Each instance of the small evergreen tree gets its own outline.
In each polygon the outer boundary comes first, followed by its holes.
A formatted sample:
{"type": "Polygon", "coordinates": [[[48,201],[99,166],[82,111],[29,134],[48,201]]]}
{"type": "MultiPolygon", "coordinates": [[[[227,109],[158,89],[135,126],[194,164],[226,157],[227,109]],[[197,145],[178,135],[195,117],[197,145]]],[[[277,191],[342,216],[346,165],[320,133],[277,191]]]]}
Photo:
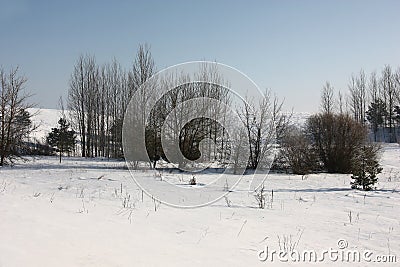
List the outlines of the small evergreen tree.
{"type": "Polygon", "coordinates": [[[28,147],[26,146],[26,142],[25,142],[33,128],[31,119],[32,115],[27,111],[25,109],[21,109],[15,116],[15,119],[13,124],[11,128],[12,134],[13,137],[14,135],[14,139],[10,147],[10,151],[14,154],[12,155],[18,156],[26,154],[28,147]]]}
{"type": "Polygon", "coordinates": [[[59,151],[59,158],[61,164],[62,154],[65,152],[69,153],[74,149],[76,141],[76,136],[75,131],[70,129],[70,126],[66,119],[62,118],[60,118],[58,122],[59,125],[58,128],[52,128],[52,131],[48,134],[47,139],[48,144],[52,146],[57,148],[59,151]]]}
{"type": "Polygon", "coordinates": [[[355,181],[350,182],[353,189],[358,189],[360,188],[367,191],[371,190],[375,184],[378,180],[377,176],[382,170],[379,163],[378,159],[378,155],[380,148],[379,146],[371,144],[362,146],[354,157],[352,164],[352,174],[351,178],[355,181]]]}

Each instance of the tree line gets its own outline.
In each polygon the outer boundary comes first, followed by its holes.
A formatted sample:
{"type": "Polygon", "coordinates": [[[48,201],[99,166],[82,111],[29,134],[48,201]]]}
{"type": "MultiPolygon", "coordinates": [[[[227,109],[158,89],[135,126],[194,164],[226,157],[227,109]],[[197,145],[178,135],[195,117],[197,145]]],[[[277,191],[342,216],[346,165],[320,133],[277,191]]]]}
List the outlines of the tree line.
{"type": "MultiPolygon", "coordinates": [[[[227,107],[234,106],[233,96],[227,89],[230,83],[214,69],[204,68],[199,70],[198,77],[207,77],[210,83],[194,83],[184,74],[173,74],[157,84],[167,87],[178,80],[180,85],[162,96],[150,110],[146,105],[154,97],[157,86],[152,85],[142,86],[156,71],[155,63],[148,45],[140,45],[130,70],[124,70],[116,60],[99,65],[93,55],[80,56],[76,62],[70,80],[68,94],[68,118],[64,117],[59,122],[59,128],[54,128],[46,140],[48,144],[59,149],[60,155],[75,150],[75,130],[79,137],[79,154],[84,157],[104,157],[123,158],[125,152],[122,148],[122,131],[125,113],[131,98],[138,121],[144,125],[144,134],[146,159],[138,158],[138,162],[148,160],[152,167],[161,159],[184,166],[193,161],[211,162],[216,160],[222,165],[234,164],[235,169],[255,169],[269,164],[267,155],[277,146],[281,152],[273,167],[287,166],[295,173],[304,174],[316,171],[347,173],[360,173],[360,167],[365,168],[376,163],[379,149],[367,142],[368,126],[372,129],[375,141],[379,141],[378,130],[387,131],[386,141],[396,142],[396,128],[400,121],[400,67],[396,72],[387,64],[378,75],[375,71],[368,76],[362,71],[350,77],[347,94],[335,93],[333,86],[328,82],[322,87],[321,113],[311,116],[304,127],[291,126],[290,115],[282,114],[282,103],[267,90],[263,99],[253,99],[247,96],[242,107],[236,110],[241,120],[234,122],[229,120],[227,107]],[[205,97],[216,100],[218,104],[205,102],[191,106],[191,114],[181,105],[199,97],[205,97]],[[228,134],[222,125],[226,123],[242,123],[244,130],[228,134]],[[162,135],[177,144],[180,153],[162,145],[162,135]],[[248,158],[244,158],[244,150],[249,151],[248,158]],[[191,120],[195,115],[206,114],[191,120]],[[148,113],[149,121],[143,121],[148,113]],[[133,94],[141,96],[132,99],[133,94]],[[168,152],[174,156],[167,157],[168,152]]],[[[18,69],[12,69],[8,73],[1,69],[0,138],[0,166],[24,153],[23,141],[33,129],[31,115],[25,110],[33,105],[27,104],[29,96],[24,90],[26,77],[18,75],[18,69]]],[[[379,172],[377,167],[370,172],[379,172]]]]}
{"type": "Polygon", "coordinates": [[[379,77],[374,71],[368,78],[362,70],[357,76],[351,75],[349,86],[349,91],[346,98],[340,92],[336,97],[333,86],[328,82],[324,85],[321,93],[320,112],[312,115],[307,119],[305,125],[299,126],[291,125],[283,136],[280,153],[276,163],[282,169],[290,170],[294,173],[303,175],[315,172],[341,173],[352,174],[352,188],[360,188],[364,190],[371,190],[377,181],[377,176],[382,170],[379,163],[380,145],[376,142],[378,129],[388,130],[387,139],[379,141],[396,142],[396,127],[399,123],[400,87],[400,69],[394,73],[391,67],[387,64],[379,77]],[[371,131],[375,134],[372,141],[369,135],[371,131]]]}
{"type": "Polygon", "coordinates": [[[123,157],[121,138],[123,120],[125,111],[133,92],[137,90],[142,83],[152,76],[155,70],[155,65],[148,45],[141,45],[134,61],[132,70],[128,71],[124,70],[116,60],[102,65],[97,64],[94,56],[80,56],[75,64],[73,72],[71,76],[68,94],[68,108],[70,111],[70,120],[79,134],[81,154],[82,157],[109,157],[118,158],[123,157]]]}
{"type": "MultiPolygon", "coordinates": [[[[122,144],[122,129],[125,113],[131,99],[131,117],[136,120],[135,128],[145,128],[145,135],[135,143],[145,142],[147,151],[130,151],[136,154],[136,162],[149,161],[154,168],[160,159],[179,164],[178,166],[186,166],[193,160],[206,162],[217,161],[222,165],[231,164],[226,160],[232,156],[236,159],[235,166],[243,165],[240,155],[243,149],[237,149],[243,142],[243,133],[237,136],[240,140],[233,136],[229,136],[222,124],[227,121],[227,107],[232,107],[232,95],[227,88],[229,84],[215,68],[201,67],[196,75],[209,83],[195,83],[184,73],[171,74],[162,81],[156,81],[157,85],[149,84],[142,86],[155,72],[155,64],[148,45],[140,45],[133,64],[132,70],[126,71],[114,60],[111,64],[98,65],[93,56],[80,56],[76,63],[71,78],[68,96],[68,107],[72,124],[76,129],[79,136],[82,157],[123,157],[122,144]],[[149,111],[148,103],[154,96],[158,86],[168,87],[176,83],[181,84],[161,97],[149,111]],[[194,104],[188,100],[194,99],[204,97],[216,100],[216,105],[205,102],[194,104]],[[180,151],[172,151],[170,147],[162,147],[162,137],[163,133],[166,140],[179,145],[173,148],[180,151]],[[192,103],[190,108],[184,108],[183,103],[192,103]],[[168,158],[166,154],[166,148],[170,150],[168,158]],[[149,156],[142,158],[143,152],[149,156]],[[150,120],[144,121],[148,114],[150,120]],[[193,116],[197,119],[188,119],[193,116]]],[[[237,110],[246,129],[248,149],[250,153],[250,159],[240,168],[258,168],[271,148],[267,145],[274,139],[272,123],[280,128],[284,126],[285,116],[281,113],[282,103],[268,91],[262,101],[255,101],[249,97],[242,109],[237,110]]],[[[130,138],[138,138],[137,135],[130,138]]]]}
{"type": "Polygon", "coordinates": [[[283,121],[281,111],[282,104],[267,91],[264,98],[254,102],[250,97],[243,102],[240,109],[235,106],[234,94],[229,90],[229,81],[218,72],[217,65],[203,64],[195,75],[197,77],[191,77],[185,73],[174,73],[140,87],[132,99],[128,110],[129,118],[126,122],[128,126],[125,135],[132,143],[137,144],[145,143],[145,147],[142,152],[140,147],[133,147],[125,152],[135,165],[142,161],[150,161],[153,168],[161,158],[170,163],[174,163],[181,168],[194,168],[193,160],[197,163],[216,162],[221,166],[234,166],[235,171],[246,168],[255,168],[266,165],[266,155],[270,150],[275,131],[273,123],[278,124],[283,121]],[[151,99],[161,87],[172,89],[167,91],[158,99],[151,99]],[[231,129],[243,123],[245,131],[228,131],[227,126],[231,129]],[[238,113],[239,117],[235,120],[231,117],[231,112],[238,113]],[[250,151],[249,158],[243,159],[244,151],[250,151]],[[141,129],[145,129],[144,135],[139,131],[133,131],[129,129],[141,129]],[[177,84],[175,88],[170,87],[177,84]]]}
{"type": "Polygon", "coordinates": [[[400,123],[400,67],[395,70],[390,65],[386,65],[380,72],[372,72],[368,77],[362,69],[358,74],[351,75],[348,86],[348,93],[344,96],[340,91],[336,97],[332,86],[328,81],[323,88],[323,100],[321,104],[322,110],[326,112],[336,111],[340,113],[346,113],[351,115],[354,120],[364,125],[368,125],[372,129],[374,141],[389,142],[397,142],[399,133],[397,129],[400,123]]]}

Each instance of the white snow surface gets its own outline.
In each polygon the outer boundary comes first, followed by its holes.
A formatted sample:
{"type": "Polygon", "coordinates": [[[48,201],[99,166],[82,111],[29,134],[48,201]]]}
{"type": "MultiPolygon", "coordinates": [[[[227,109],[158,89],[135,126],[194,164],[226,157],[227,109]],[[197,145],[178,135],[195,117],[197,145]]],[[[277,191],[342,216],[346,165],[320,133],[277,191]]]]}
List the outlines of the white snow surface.
{"type": "MultiPolygon", "coordinates": [[[[337,240],[345,239],[349,250],[372,251],[374,255],[397,255],[397,263],[355,262],[350,266],[398,266],[400,253],[400,149],[398,144],[385,145],[382,160],[384,171],[380,176],[376,191],[365,192],[350,189],[350,175],[328,174],[309,175],[305,177],[285,174],[269,174],[266,184],[267,207],[259,210],[255,197],[246,191],[250,176],[245,176],[243,182],[228,195],[229,207],[224,199],[207,207],[192,209],[179,209],[156,203],[147,195],[142,196],[141,189],[133,182],[128,170],[124,169],[124,162],[102,159],[65,158],[61,165],[56,157],[29,158],[27,162],[19,162],[13,167],[0,167],[0,266],[232,266],[309,266],[308,262],[294,263],[267,260],[263,262],[258,259],[258,252],[266,247],[276,250],[290,243],[297,251],[314,250],[319,253],[330,248],[338,249],[337,240]]],[[[346,266],[351,264],[326,260],[317,266],[346,266]]],[[[188,181],[190,176],[167,173],[166,178],[188,181]]],[[[200,174],[196,177],[199,182],[210,179],[213,174],[200,174]]],[[[149,175],[144,171],[137,171],[136,175],[149,175]]]]}
{"type": "MultiPolygon", "coordinates": [[[[192,209],[174,208],[158,203],[142,192],[134,182],[124,162],[102,159],[64,158],[60,165],[57,157],[35,157],[19,162],[14,166],[0,167],[0,267],[18,266],[225,266],[310,266],[309,262],[280,262],[276,255],[272,263],[270,256],[264,263],[258,259],[259,250],[277,250],[288,246],[298,251],[313,250],[321,255],[324,250],[335,249],[341,251],[356,250],[361,252],[372,251],[371,262],[364,261],[349,263],[338,261],[334,262],[325,257],[325,261],[311,264],[319,266],[398,266],[400,261],[400,148],[398,144],[385,144],[381,161],[384,169],[375,191],[366,192],[350,189],[350,175],[336,174],[316,174],[305,176],[282,174],[269,174],[265,184],[267,208],[259,209],[255,197],[247,191],[251,175],[244,176],[243,181],[224,199],[207,207],[192,209]],[[397,263],[374,263],[375,256],[395,255],[397,263]],[[339,239],[344,239],[348,245],[344,250],[337,249],[339,239]]],[[[55,110],[41,110],[39,116],[33,121],[42,121],[41,128],[36,132],[42,137],[56,125],[60,114],[55,110]]],[[[191,176],[164,172],[165,180],[188,183],[191,176]]],[[[208,173],[195,176],[199,183],[214,179],[217,174],[208,173]]],[[[137,171],[134,175],[149,175],[149,171],[137,171]]]]}

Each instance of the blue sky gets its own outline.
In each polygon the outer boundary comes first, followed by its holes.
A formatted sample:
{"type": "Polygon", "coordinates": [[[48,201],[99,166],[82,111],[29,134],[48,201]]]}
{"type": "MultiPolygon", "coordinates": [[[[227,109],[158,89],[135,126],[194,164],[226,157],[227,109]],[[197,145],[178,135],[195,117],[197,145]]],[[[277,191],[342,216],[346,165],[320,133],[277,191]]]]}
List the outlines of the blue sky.
{"type": "Polygon", "coordinates": [[[56,109],[59,96],[66,97],[69,78],[76,60],[80,54],[94,54],[99,64],[116,58],[125,68],[130,68],[139,43],[149,43],[158,69],[192,60],[213,60],[230,65],[244,72],[262,88],[270,88],[280,97],[285,99],[287,109],[293,108],[297,111],[318,111],[320,90],[327,79],[337,90],[346,91],[350,74],[359,72],[362,67],[368,73],[375,70],[380,71],[386,63],[396,68],[400,66],[400,1],[208,1],[46,1],[0,0],[0,23],[1,27],[0,48],[0,65],[7,69],[17,65],[28,78],[27,90],[35,94],[32,100],[40,107],[56,109]]]}

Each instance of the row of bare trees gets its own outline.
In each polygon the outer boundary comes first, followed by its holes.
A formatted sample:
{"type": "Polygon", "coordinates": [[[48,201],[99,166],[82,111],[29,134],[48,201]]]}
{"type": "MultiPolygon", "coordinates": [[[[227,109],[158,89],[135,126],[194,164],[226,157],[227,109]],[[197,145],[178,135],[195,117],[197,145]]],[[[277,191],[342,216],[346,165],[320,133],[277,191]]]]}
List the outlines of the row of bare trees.
{"type": "Polygon", "coordinates": [[[357,75],[352,75],[349,80],[347,97],[345,99],[340,91],[337,97],[335,96],[334,89],[328,81],[324,86],[322,92],[322,97],[321,108],[323,112],[330,113],[337,112],[350,114],[355,120],[363,125],[369,124],[374,133],[375,141],[379,141],[396,142],[396,128],[400,123],[400,68],[394,70],[390,65],[386,65],[380,73],[372,72],[368,77],[362,69],[357,75]],[[378,137],[379,129],[382,135],[387,135],[378,137]]]}
{"type": "Polygon", "coordinates": [[[132,161],[143,161],[150,160],[154,168],[158,160],[162,159],[175,163],[181,167],[187,167],[195,161],[199,163],[212,161],[216,160],[222,162],[230,155],[230,143],[226,140],[228,136],[224,129],[227,113],[226,107],[230,105],[230,98],[223,79],[216,69],[203,65],[193,77],[186,73],[171,73],[155,78],[140,88],[133,96],[128,110],[129,118],[126,128],[126,136],[134,144],[145,144],[145,151],[137,147],[125,152],[129,154],[132,161]],[[145,129],[144,135],[140,129],[145,129]]]}
{"type": "MultiPolygon", "coordinates": [[[[131,119],[127,121],[126,138],[137,144],[145,141],[147,154],[154,167],[159,159],[163,159],[175,163],[180,167],[195,169],[202,163],[217,162],[224,166],[232,166],[236,174],[247,168],[253,169],[267,167],[272,163],[273,148],[277,138],[283,133],[283,129],[287,124],[288,118],[282,115],[281,109],[283,104],[267,90],[263,97],[257,99],[247,96],[245,100],[237,98],[234,93],[229,90],[229,81],[218,71],[218,64],[213,65],[203,64],[193,78],[184,73],[171,73],[170,75],[162,76],[162,80],[153,81],[140,89],[145,91],[135,94],[128,112],[131,119]],[[146,128],[145,135],[136,131],[129,131],[133,128],[138,129],[146,128]],[[157,95],[163,92],[159,99],[152,99],[151,95],[157,95]],[[146,114],[150,114],[149,122],[145,123],[146,114]],[[173,88],[164,92],[164,88],[173,88]],[[148,110],[149,102],[152,108],[148,110]]],[[[136,148],[126,152],[132,161],[141,161],[146,160],[147,156],[141,157],[146,154],[136,148]]]]}
{"type": "Polygon", "coordinates": [[[160,80],[150,79],[155,71],[155,64],[148,45],[140,46],[133,64],[132,70],[126,71],[115,61],[99,66],[93,56],[82,56],[77,60],[71,78],[68,99],[71,120],[79,134],[81,155],[85,157],[122,157],[128,155],[135,161],[149,161],[152,167],[156,167],[157,161],[161,159],[186,167],[194,162],[199,163],[217,161],[222,164],[229,164],[228,159],[231,158],[239,168],[256,168],[261,165],[266,165],[270,159],[266,157],[273,147],[277,135],[287,123],[287,118],[281,115],[282,103],[267,90],[265,97],[255,101],[249,97],[239,110],[232,101],[233,94],[229,90],[229,83],[218,71],[218,67],[201,66],[194,78],[184,73],[171,73],[160,80]],[[131,126],[125,134],[134,144],[145,143],[145,152],[137,146],[122,152],[122,131],[125,113],[127,107],[131,126]],[[241,123],[245,132],[228,133],[226,127],[234,128],[235,123],[241,123]],[[235,110],[239,115],[239,119],[235,121],[228,115],[235,110]],[[249,158],[243,158],[243,150],[249,150],[249,158]],[[140,129],[144,129],[143,134],[140,129]]]}
{"type": "Polygon", "coordinates": [[[98,65],[94,56],[80,56],[75,64],[73,72],[71,76],[68,94],[68,107],[70,111],[71,121],[79,133],[81,153],[82,157],[122,157],[122,152],[121,135],[124,112],[129,102],[132,93],[149,77],[154,73],[154,62],[151,55],[149,46],[145,45],[141,45],[134,61],[132,70],[128,71],[124,70],[116,60],[102,65],[98,65]]]}

